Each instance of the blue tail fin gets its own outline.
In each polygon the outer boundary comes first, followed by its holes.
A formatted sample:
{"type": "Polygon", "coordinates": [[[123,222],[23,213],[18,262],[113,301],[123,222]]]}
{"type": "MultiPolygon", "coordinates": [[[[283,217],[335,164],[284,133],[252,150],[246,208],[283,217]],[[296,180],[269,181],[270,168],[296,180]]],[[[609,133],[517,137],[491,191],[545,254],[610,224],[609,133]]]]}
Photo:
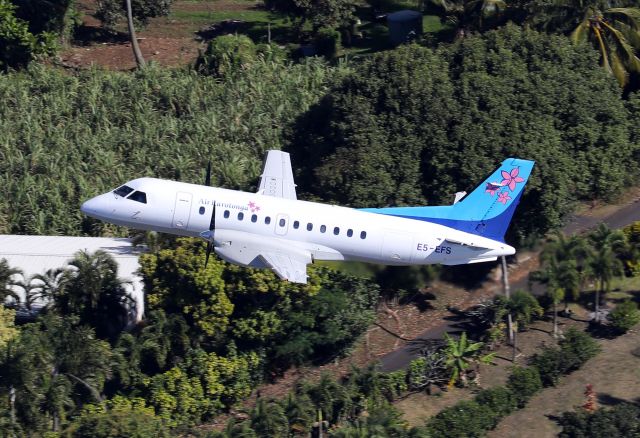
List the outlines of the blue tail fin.
{"type": "Polygon", "coordinates": [[[405,207],[374,209],[364,209],[366,211],[426,221],[443,225],[462,231],[478,235],[492,239],[502,241],[521,197],[525,185],[530,175],[534,165],[533,161],[514,158],[509,158],[480,185],[456,204],[450,206],[422,207],[405,207]]]}

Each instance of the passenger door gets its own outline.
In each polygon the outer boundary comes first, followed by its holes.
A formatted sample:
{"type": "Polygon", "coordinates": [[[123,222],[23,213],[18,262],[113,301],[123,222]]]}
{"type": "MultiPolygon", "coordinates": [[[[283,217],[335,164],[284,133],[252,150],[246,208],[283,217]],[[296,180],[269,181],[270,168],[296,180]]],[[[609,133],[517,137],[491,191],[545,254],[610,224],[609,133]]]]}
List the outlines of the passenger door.
{"type": "Polygon", "coordinates": [[[172,226],[173,228],[182,229],[187,229],[189,222],[190,218],[192,198],[192,194],[184,192],[178,192],[176,196],[172,226]]]}

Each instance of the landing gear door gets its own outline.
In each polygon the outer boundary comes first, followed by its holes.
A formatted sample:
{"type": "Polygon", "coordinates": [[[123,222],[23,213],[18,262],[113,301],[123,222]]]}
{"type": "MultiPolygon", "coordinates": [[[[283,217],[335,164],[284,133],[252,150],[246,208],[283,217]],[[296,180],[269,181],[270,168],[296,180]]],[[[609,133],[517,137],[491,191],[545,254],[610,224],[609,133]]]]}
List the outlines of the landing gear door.
{"type": "Polygon", "coordinates": [[[172,228],[183,229],[187,229],[189,223],[191,208],[192,198],[192,194],[184,192],[178,192],[176,196],[173,220],[172,223],[172,228]]]}

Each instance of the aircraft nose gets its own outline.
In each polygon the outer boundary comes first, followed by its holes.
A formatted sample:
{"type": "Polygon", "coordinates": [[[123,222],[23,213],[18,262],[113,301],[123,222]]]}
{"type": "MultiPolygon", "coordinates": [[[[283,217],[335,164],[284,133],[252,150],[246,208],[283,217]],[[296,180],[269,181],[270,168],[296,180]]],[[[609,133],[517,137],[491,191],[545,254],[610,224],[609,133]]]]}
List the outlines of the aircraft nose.
{"type": "Polygon", "coordinates": [[[85,214],[92,217],[100,219],[100,217],[104,215],[108,206],[105,201],[104,196],[105,195],[101,195],[90,199],[84,202],[81,207],[81,211],[85,214]]]}
{"type": "Polygon", "coordinates": [[[81,207],[81,211],[85,214],[90,216],[94,216],[97,212],[98,202],[97,198],[93,198],[88,200],[83,203],[81,207]]]}

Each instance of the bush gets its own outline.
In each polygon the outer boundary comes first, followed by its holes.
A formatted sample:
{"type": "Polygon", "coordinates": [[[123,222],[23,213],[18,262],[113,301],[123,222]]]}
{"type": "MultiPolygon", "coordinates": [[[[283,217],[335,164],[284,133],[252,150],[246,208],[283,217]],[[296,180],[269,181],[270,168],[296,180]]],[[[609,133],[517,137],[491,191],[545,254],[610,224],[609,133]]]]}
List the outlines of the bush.
{"type": "Polygon", "coordinates": [[[565,334],[565,338],[560,343],[560,348],[554,347],[544,347],[542,352],[532,357],[531,364],[537,368],[544,386],[553,386],[557,384],[560,376],[567,374],[579,368],[589,359],[593,357],[600,351],[600,347],[595,340],[585,333],[574,328],[570,328],[565,334]]]}
{"type": "Polygon", "coordinates": [[[626,437],[636,437],[640,436],[640,407],[634,404],[622,403],[610,409],[601,409],[592,414],[584,411],[580,412],[565,412],[558,421],[563,428],[559,436],[561,438],[580,438],[584,437],[595,438],[626,437]]]}
{"type": "Polygon", "coordinates": [[[539,372],[541,380],[544,386],[555,386],[558,382],[559,378],[575,365],[577,360],[574,356],[565,352],[558,348],[554,347],[545,346],[542,351],[531,358],[530,362],[539,372]]]}
{"type": "Polygon", "coordinates": [[[196,62],[196,69],[201,73],[216,76],[223,76],[227,74],[234,73],[244,69],[255,61],[257,57],[257,50],[256,46],[250,38],[244,35],[222,35],[210,41],[204,54],[201,54],[196,62]]]}
{"type": "MultiPolygon", "coordinates": [[[[171,5],[174,0],[132,0],[132,14],[134,19],[138,24],[147,25],[149,18],[163,16],[167,16],[170,12],[171,5]]],[[[98,0],[98,7],[95,16],[108,28],[113,29],[119,21],[126,19],[126,8],[124,0],[98,0]]]]}
{"type": "Polygon", "coordinates": [[[572,327],[568,329],[564,335],[564,339],[559,343],[562,350],[575,356],[576,362],[573,368],[568,369],[569,372],[579,368],[588,360],[598,354],[601,349],[599,345],[589,334],[572,327]]]}
{"type": "Polygon", "coordinates": [[[428,431],[432,436],[445,438],[474,437],[484,436],[486,431],[494,426],[497,418],[496,414],[489,406],[480,404],[475,401],[462,401],[451,407],[445,409],[429,420],[426,425],[428,431]]]}
{"type": "Polygon", "coordinates": [[[475,399],[477,403],[488,406],[494,413],[496,422],[492,426],[492,428],[496,426],[498,420],[513,412],[517,407],[517,400],[515,394],[510,388],[501,386],[483,390],[479,392],[475,399]]]}
{"type": "Polygon", "coordinates": [[[55,51],[54,35],[46,33],[36,36],[29,31],[29,24],[25,21],[15,17],[15,11],[16,7],[8,0],[0,0],[0,70],[7,70],[10,68],[21,68],[26,66],[34,59],[36,55],[42,53],[47,54],[55,51]]]}
{"type": "Polygon", "coordinates": [[[529,399],[542,388],[542,383],[538,369],[535,367],[529,367],[525,368],[521,367],[514,367],[511,374],[508,379],[507,386],[513,393],[518,408],[524,407],[529,399]]]}
{"type": "Polygon", "coordinates": [[[330,58],[336,58],[341,47],[341,35],[336,29],[328,28],[323,28],[318,31],[315,40],[315,44],[318,54],[330,58]]]}
{"type": "Polygon", "coordinates": [[[635,325],[640,322],[640,312],[636,303],[626,299],[624,302],[620,303],[609,313],[608,318],[613,328],[620,333],[625,333],[635,325]]]}

